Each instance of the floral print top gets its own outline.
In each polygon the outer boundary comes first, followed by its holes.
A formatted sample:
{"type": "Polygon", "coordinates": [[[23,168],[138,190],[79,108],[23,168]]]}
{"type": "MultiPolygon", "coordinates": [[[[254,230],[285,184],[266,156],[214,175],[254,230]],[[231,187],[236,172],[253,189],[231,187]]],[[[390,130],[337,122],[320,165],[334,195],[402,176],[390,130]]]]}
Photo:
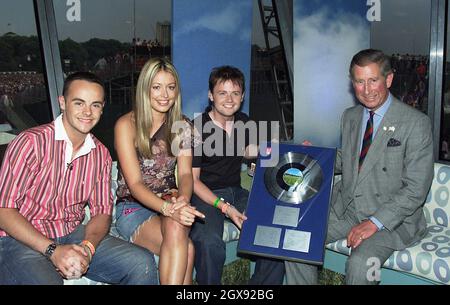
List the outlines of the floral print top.
{"type": "MultiPolygon", "coordinates": [[[[168,154],[167,146],[164,140],[165,130],[167,126],[165,122],[158,130],[151,139],[152,158],[148,159],[144,157],[137,151],[139,164],[144,184],[159,197],[176,191],[176,182],[175,175],[176,157],[168,154]]],[[[181,123],[182,132],[180,134],[180,149],[191,149],[193,140],[191,137],[192,131],[192,123],[186,118],[181,123]]],[[[124,178],[120,166],[119,165],[117,196],[118,198],[117,202],[125,201],[132,201],[139,202],[133,198],[124,178]]]]}

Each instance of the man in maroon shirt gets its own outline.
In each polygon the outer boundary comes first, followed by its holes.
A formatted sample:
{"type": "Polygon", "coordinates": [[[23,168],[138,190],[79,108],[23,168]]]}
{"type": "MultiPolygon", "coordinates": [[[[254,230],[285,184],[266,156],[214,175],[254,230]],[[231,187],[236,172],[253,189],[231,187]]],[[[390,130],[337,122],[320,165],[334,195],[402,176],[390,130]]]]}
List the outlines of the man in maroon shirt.
{"type": "Polygon", "coordinates": [[[157,284],[156,266],[153,255],[144,249],[108,235],[113,207],[110,178],[112,160],[106,147],[97,139],[90,132],[100,119],[104,105],[104,88],[100,79],[92,73],[78,72],[69,76],[65,82],[62,95],[59,99],[62,114],[51,123],[28,129],[17,136],[8,146],[0,172],[0,284],[63,284],[63,279],[78,278],[83,275],[93,280],[115,284],[157,284]],[[87,225],[82,225],[86,203],[90,208],[91,218],[87,225]]]}

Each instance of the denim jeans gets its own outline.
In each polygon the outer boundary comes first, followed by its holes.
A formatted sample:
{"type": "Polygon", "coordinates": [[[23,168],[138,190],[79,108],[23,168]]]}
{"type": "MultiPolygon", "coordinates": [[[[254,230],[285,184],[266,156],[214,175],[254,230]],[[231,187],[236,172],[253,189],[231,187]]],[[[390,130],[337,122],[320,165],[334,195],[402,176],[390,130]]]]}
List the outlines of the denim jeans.
{"type": "Polygon", "coordinates": [[[127,241],[132,242],[132,238],[135,232],[142,224],[158,214],[154,211],[144,206],[137,202],[133,202],[125,201],[126,202],[121,202],[116,205],[116,218],[115,227],[121,238],[127,241]]]}
{"type": "MultiPolygon", "coordinates": [[[[106,235],[104,239],[98,245],[94,256],[87,272],[84,276],[92,280],[113,284],[136,285],[150,285],[158,283],[158,278],[155,260],[152,253],[145,249],[109,235],[106,235]]],[[[8,236],[0,238],[0,284],[8,284],[12,285],[17,284],[35,284],[56,285],[63,284],[63,279],[60,274],[56,271],[55,266],[40,253],[32,249],[20,242],[8,236]]],[[[85,226],[80,225],[76,230],[66,236],[54,239],[57,244],[79,244],[84,238],[85,226]]]]}
{"type": "MultiPolygon", "coordinates": [[[[221,280],[226,253],[225,244],[222,238],[225,217],[220,210],[205,202],[195,195],[193,195],[191,202],[196,208],[206,216],[204,220],[197,220],[193,225],[190,236],[194,244],[196,254],[194,264],[196,272],[196,280],[200,285],[209,284],[221,285],[221,280]]],[[[284,275],[284,261],[262,258],[256,258],[255,272],[250,280],[249,284],[282,284],[284,275]]],[[[214,194],[235,206],[239,211],[243,212],[246,207],[249,194],[248,191],[239,187],[230,187],[226,188],[213,190],[214,194]]]]}

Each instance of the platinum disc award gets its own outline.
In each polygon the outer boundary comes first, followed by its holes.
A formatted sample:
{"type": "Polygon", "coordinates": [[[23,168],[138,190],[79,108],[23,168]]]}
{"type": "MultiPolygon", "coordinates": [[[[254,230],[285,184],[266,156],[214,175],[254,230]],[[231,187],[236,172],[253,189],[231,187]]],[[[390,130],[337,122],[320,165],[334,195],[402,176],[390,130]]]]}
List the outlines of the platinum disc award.
{"type": "Polygon", "coordinates": [[[320,190],[323,179],[323,174],[320,165],[316,160],[305,154],[293,152],[288,152],[283,155],[281,155],[279,163],[274,167],[266,169],[264,176],[264,183],[269,193],[279,201],[282,201],[286,203],[297,204],[301,203],[313,197],[320,190]]]}

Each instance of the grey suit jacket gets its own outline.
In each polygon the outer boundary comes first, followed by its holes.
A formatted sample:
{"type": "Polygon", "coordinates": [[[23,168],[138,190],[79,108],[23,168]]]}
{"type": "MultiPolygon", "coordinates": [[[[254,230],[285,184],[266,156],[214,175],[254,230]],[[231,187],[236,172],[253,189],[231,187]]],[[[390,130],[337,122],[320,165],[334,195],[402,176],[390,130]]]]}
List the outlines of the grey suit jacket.
{"type": "Polygon", "coordinates": [[[422,238],[426,232],[426,224],[422,208],[431,184],[434,171],[431,123],[428,117],[422,113],[392,97],[392,103],[386,113],[374,137],[370,148],[359,173],[358,164],[361,142],[360,138],[363,110],[362,106],[358,105],[348,109],[343,114],[341,123],[342,143],[342,149],[338,151],[336,162],[336,172],[342,172],[342,180],[334,191],[333,208],[339,218],[343,216],[349,204],[354,203],[356,217],[360,222],[372,216],[376,217],[385,227],[390,232],[391,240],[387,241],[394,249],[402,249],[422,238]]]}

